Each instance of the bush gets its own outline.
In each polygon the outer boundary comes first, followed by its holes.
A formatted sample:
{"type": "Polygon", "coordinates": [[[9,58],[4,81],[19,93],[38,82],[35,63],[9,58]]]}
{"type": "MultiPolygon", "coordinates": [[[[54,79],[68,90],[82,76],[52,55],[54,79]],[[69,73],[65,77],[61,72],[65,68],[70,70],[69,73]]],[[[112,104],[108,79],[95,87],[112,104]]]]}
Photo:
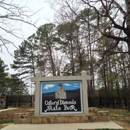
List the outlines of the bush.
{"type": "Polygon", "coordinates": [[[13,120],[0,120],[0,124],[9,123],[13,123],[13,120]]]}

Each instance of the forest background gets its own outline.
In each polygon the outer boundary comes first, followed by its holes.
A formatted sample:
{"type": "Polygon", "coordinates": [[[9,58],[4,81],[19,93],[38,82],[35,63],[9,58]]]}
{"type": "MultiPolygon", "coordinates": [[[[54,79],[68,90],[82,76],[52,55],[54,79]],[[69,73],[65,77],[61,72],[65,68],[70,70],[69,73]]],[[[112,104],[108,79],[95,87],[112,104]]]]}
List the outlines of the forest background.
{"type": "MultiPolygon", "coordinates": [[[[88,82],[88,95],[92,97],[98,96],[107,97],[126,97],[129,105],[130,103],[130,61],[130,4],[129,0],[122,1],[114,0],[95,0],[91,1],[87,0],[75,0],[77,1],[69,0],[60,0],[54,1],[50,1],[51,6],[56,12],[53,23],[48,23],[44,24],[37,28],[36,32],[31,35],[26,39],[18,46],[14,52],[14,60],[11,66],[14,70],[17,70],[17,74],[13,75],[6,74],[6,66],[2,60],[0,60],[0,95],[5,95],[28,94],[28,85],[34,85],[30,83],[30,77],[34,77],[38,70],[42,76],[79,75],[82,70],[86,70],[88,74],[92,76],[92,80],[88,82]]],[[[7,39],[3,39],[2,44],[5,45],[7,39]]]]}

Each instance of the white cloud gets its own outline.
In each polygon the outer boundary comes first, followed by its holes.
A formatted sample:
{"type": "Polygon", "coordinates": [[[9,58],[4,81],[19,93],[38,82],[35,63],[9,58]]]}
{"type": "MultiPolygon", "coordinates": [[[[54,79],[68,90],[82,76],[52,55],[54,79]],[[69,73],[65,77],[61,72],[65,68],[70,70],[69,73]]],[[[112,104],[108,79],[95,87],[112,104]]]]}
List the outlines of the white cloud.
{"type": "Polygon", "coordinates": [[[65,83],[65,84],[62,85],[66,86],[71,86],[71,84],[65,83]]]}
{"type": "Polygon", "coordinates": [[[76,83],[74,83],[74,87],[77,88],[79,88],[79,85],[76,83]]]}
{"type": "Polygon", "coordinates": [[[76,85],[73,87],[78,88],[80,87],[76,85]]]}
{"type": "Polygon", "coordinates": [[[52,88],[56,85],[53,84],[46,84],[44,88],[42,89],[47,89],[52,88]]]}

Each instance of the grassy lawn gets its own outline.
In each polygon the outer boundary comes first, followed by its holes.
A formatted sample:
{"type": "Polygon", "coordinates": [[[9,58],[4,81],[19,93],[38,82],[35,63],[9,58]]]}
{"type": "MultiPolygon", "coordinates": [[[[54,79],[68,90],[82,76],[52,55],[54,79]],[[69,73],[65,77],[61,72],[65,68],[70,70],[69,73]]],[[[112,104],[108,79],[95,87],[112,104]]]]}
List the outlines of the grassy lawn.
{"type": "Polygon", "coordinates": [[[113,121],[117,123],[121,123],[119,124],[126,126],[127,125],[129,129],[130,127],[130,112],[126,111],[128,110],[122,109],[112,109],[98,108],[98,111],[109,111],[112,122],[113,121]]]}
{"type": "Polygon", "coordinates": [[[98,111],[109,111],[111,118],[111,120],[122,121],[130,124],[130,112],[126,111],[128,110],[122,109],[108,109],[102,108],[98,108],[98,111]]]}

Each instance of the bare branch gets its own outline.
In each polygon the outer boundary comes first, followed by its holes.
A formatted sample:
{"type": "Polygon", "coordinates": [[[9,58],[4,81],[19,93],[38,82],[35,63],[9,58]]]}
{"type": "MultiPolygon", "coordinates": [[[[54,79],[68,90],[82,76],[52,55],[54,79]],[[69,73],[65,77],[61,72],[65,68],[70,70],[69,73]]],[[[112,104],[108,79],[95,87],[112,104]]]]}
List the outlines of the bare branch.
{"type": "Polygon", "coordinates": [[[10,34],[18,38],[21,38],[19,37],[15,34],[14,35],[13,30],[11,31],[12,30],[8,30],[2,27],[0,27],[0,29],[1,29],[10,34]]]}
{"type": "Polygon", "coordinates": [[[42,8],[38,10],[29,16],[31,17],[43,9],[43,6],[42,8]]]}
{"type": "Polygon", "coordinates": [[[114,0],[113,1],[113,2],[121,12],[125,17],[126,15],[127,14],[119,4],[114,0]]]}
{"type": "MultiPolygon", "coordinates": [[[[13,3],[13,1],[6,2],[5,0],[0,0],[0,7],[2,11],[1,10],[0,17],[0,30],[5,31],[3,32],[13,36],[17,38],[20,38],[20,36],[14,31],[18,28],[16,27],[15,29],[14,22],[16,21],[24,23],[31,25],[36,28],[37,28],[35,24],[36,23],[32,23],[27,19],[30,17],[34,15],[41,10],[41,9],[37,11],[31,15],[30,16],[26,14],[30,11],[29,10],[27,7],[18,5],[18,4],[13,3]]],[[[7,52],[9,52],[9,50],[7,46],[7,44],[11,44],[15,47],[16,47],[13,42],[12,42],[6,38],[3,37],[5,36],[0,36],[0,42],[1,42],[0,46],[2,49],[2,46],[6,48],[7,52]]]]}
{"type": "Polygon", "coordinates": [[[29,22],[22,19],[16,18],[9,18],[7,19],[18,21],[22,21],[20,22],[26,23],[32,25],[36,28],[37,28],[39,27],[35,26],[35,24],[29,22]]]}
{"type": "Polygon", "coordinates": [[[9,41],[10,40],[3,38],[5,37],[0,36],[0,40],[2,44],[0,44],[0,46],[8,44],[12,44],[15,48],[17,48],[13,42],[9,41]]]}

